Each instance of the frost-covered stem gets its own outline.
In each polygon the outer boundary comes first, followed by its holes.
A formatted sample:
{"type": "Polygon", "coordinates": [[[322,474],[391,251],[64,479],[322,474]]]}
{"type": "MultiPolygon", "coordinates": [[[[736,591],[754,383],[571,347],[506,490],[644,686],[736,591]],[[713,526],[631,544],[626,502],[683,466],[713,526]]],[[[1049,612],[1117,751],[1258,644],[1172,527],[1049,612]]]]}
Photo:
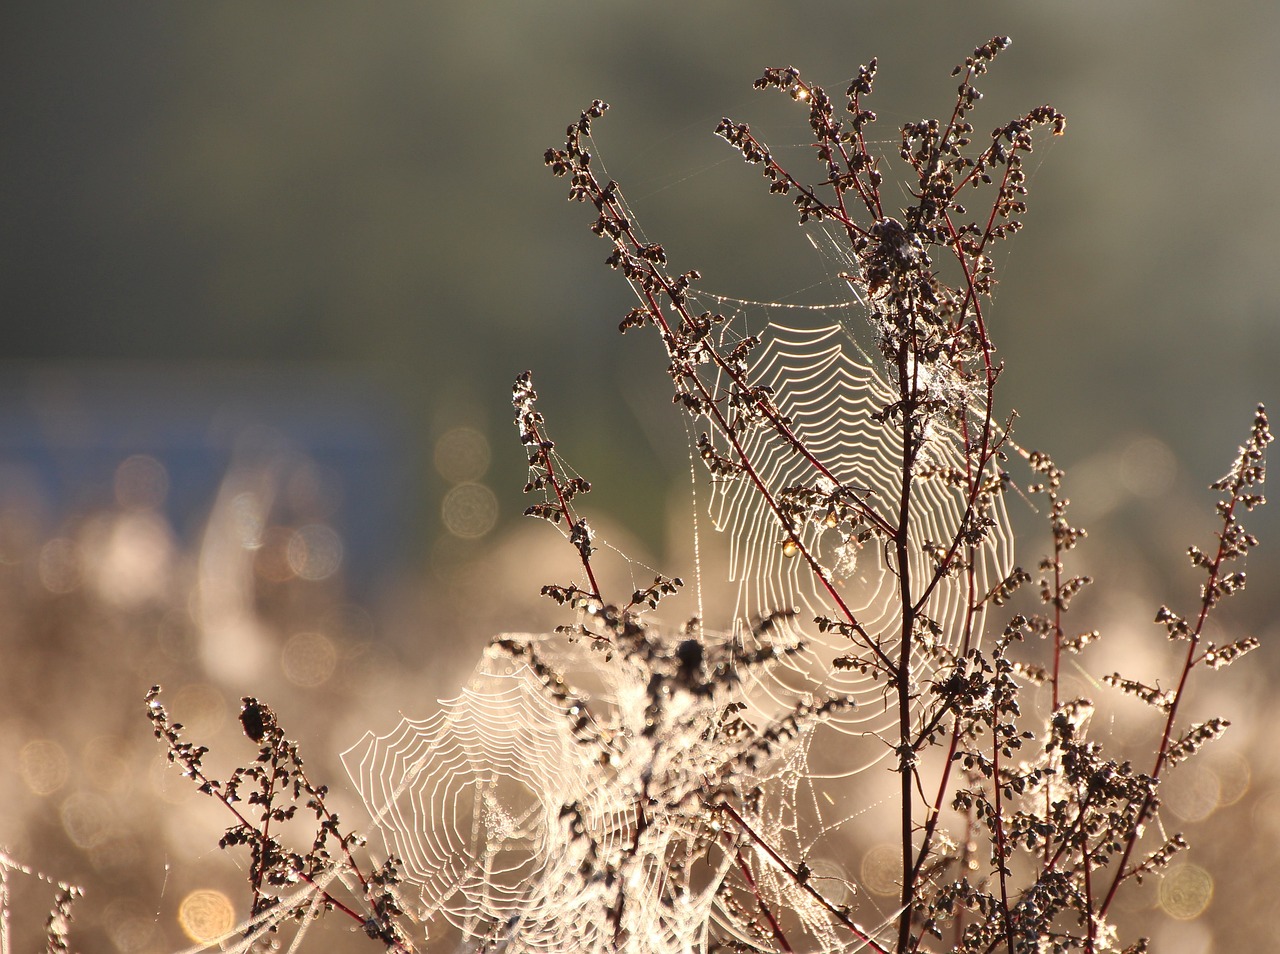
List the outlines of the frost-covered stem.
{"type": "Polygon", "coordinates": [[[7,858],[0,854],[0,954],[10,954],[10,900],[7,858]]]}
{"type": "MultiPolygon", "coordinates": [[[[637,811],[638,815],[629,855],[632,861],[638,855],[640,842],[649,825],[649,813],[645,810],[650,798],[647,778],[637,801],[637,811]]],[[[623,917],[626,899],[626,879],[620,872],[617,898],[611,916],[614,921],[613,945],[616,950],[622,950],[623,917]]]]}

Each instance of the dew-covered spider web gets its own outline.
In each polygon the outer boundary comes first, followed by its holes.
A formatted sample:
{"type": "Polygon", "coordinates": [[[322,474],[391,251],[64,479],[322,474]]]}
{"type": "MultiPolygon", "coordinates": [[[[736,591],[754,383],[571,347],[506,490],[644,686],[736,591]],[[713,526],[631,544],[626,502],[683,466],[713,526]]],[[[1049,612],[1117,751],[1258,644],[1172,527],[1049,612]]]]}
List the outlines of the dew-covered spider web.
{"type": "MultiPolygon", "coordinates": [[[[748,648],[758,644],[751,622],[783,610],[795,613],[771,629],[769,640],[798,642],[807,647],[755,680],[750,699],[763,717],[791,706],[798,697],[841,695],[858,701],[857,708],[829,721],[854,737],[880,737],[898,718],[882,678],[838,663],[852,654],[870,655],[845,633],[819,630],[815,618],[852,618],[895,661],[900,643],[901,596],[894,553],[882,538],[859,539],[859,523],[821,503],[786,528],[756,484],[740,475],[712,478],[709,509],[714,527],[728,538],[730,584],[736,587],[735,630],[748,648]]],[[[829,494],[838,487],[869,509],[896,520],[903,487],[903,442],[900,426],[877,416],[900,396],[873,344],[874,334],[858,301],[845,306],[810,306],[745,301],[694,292],[690,297],[708,310],[726,312],[724,351],[747,334],[759,336],[746,379],[767,387],[795,442],[766,425],[748,429],[739,441],[756,474],[775,500],[789,488],[810,487],[829,494]]],[[[923,608],[937,627],[915,636],[928,651],[912,653],[912,673],[917,684],[927,677],[937,659],[981,643],[986,593],[1013,570],[1013,538],[1001,497],[994,498],[989,529],[976,545],[957,548],[972,572],[954,572],[934,582],[923,608]]],[[[956,426],[935,418],[928,423],[923,451],[909,475],[911,496],[909,571],[917,595],[932,581],[937,562],[962,531],[968,499],[965,483],[947,477],[966,472],[964,441],[956,426]]],[[[852,774],[888,752],[884,745],[849,745],[833,774],[852,774]]],[[[732,459],[730,442],[712,432],[712,448],[732,459]]],[[[968,409],[972,426],[984,426],[977,406],[968,409]]],[[[722,375],[716,386],[726,394],[734,386],[722,375]]]]}
{"type": "MultiPolygon", "coordinates": [[[[462,692],[426,721],[407,719],[385,736],[368,734],[342,757],[386,845],[419,895],[409,914],[437,934],[443,921],[461,933],[467,945],[528,952],[683,952],[708,950],[713,939],[773,950],[771,937],[760,933],[760,904],[783,913],[796,950],[857,952],[875,929],[832,914],[856,895],[855,877],[826,844],[850,817],[866,809],[851,798],[832,799],[813,786],[806,759],[815,726],[797,718],[764,747],[761,732],[740,719],[732,685],[706,693],[685,690],[681,655],[656,638],[639,657],[605,653],[553,635],[496,639],[462,692]],[[802,885],[788,869],[803,859],[817,874],[802,885]],[[719,807],[724,792],[734,792],[732,816],[719,807]],[[743,882],[743,869],[752,871],[752,887],[743,882]]],[[[709,640],[708,665],[730,657],[733,640],[709,640]]]]}
{"type": "MultiPolygon", "coordinates": [[[[904,467],[901,423],[885,410],[902,397],[862,305],[841,275],[831,279],[837,304],[813,306],[746,301],[689,290],[690,309],[725,316],[714,326],[721,354],[757,337],[737,382],[708,362],[700,367],[710,391],[731,406],[744,381],[763,387],[783,428],[757,422],[736,432],[737,446],[705,415],[690,434],[696,457],[749,464],[754,478],[713,466],[698,497],[728,547],[729,579],[698,579],[699,591],[727,585],[735,592],[732,617],[680,629],[651,622],[623,646],[590,633],[511,636],[494,640],[463,690],[425,720],[405,719],[387,735],[369,734],[343,757],[380,834],[418,895],[414,918],[460,932],[466,949],[542,952],[699,952],[716,949],[848,952],[890,949],[886,933],[899,914],[894,875],[870,877],[867,844],[884,840],[885,791],[897,791],[867,769],[890,775],[898,728],[895,692],[874,660],[896,660],[901,642],[900,568],[885,533],[868,533],[875,513],[896,525],[906,480],[911,499],[907,564],[921,620],[910,662],[916,714],[935,667],[981,642],[987,595],[1012,569],[1011,536],[1000,496],[991,497],[986,532],[956,543],[973,524],[971,487],[997,473],[971,475],[965,428],[987,428],[979,398],[941,370],[914,368],[914,386],[954,412],[931,417],[916,462],[904,467]],[[939,561],[953,558],[957,570],[938,575],[939,561]],[[802,501],[781,517],[778,500],[802,501]],[[818,626],[819,616],[853,626],[818,626]]],[[[885,847],[901,872],[900,842],[885,847]]],[[[575,473],[553,450],[556,472],[575,473]]],[[[587,606],[580,587],[569,604],[587,606]]]]}
{"type": "Polygon", "coordinates": [[[711,908],[727,866],[706,853],[698,792],[718,763],[714,749],[692,744],[713,730],[723,700],[676,700],[662,715],[667,733],[652,732],[647,689],[651,674],[635,660],[607,656],[556,637],[510,637],[490,646],[467,687],[428,721],[405,720],[389,736],[367,736],[343,758],[391,852],[402,859],[408,880],[420,887],[421,904],[415,915],[425,920],[444,919],[471,941],[522,951],[699,950],[705,946],[711,908]],[[626,879],[625,904],[619,904],[619,879],[626,879]]]}

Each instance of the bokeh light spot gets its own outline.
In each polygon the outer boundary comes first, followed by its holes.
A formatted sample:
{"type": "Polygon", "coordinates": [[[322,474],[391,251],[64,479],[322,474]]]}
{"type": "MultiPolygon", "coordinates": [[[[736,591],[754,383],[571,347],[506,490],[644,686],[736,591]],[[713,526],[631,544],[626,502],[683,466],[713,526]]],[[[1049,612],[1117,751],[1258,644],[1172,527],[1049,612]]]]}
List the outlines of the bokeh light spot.
{"type": "Polygon", "coordinates": [[[1219,782],[1220,789],[1218,807],[1226,807],[1236,804],[1250,788],[1252,777],[1252,771],[1249,761],[1237,752],[1214,753],[1210,760],[1210,765],[1219,782]]]}
{"type": "Polygon", "coordinates": [[[481,433],[471,428],[460,427],[449,430],[438,439],[434,451],[434,463],[438,472],[449,482],[456,484],[479,480],[488,471],[491,455],[488,439],[481,433]]]}
{"type": "Polygon", "coordinates": [[[189,736],[207,738],[215,736],[225,724],[228,714],[228,703],[223,693],[214,686],[207,683],[199,682],[182,686],[174,696],[174,711],[183,713],[182,721],[189,736]]]}
{"type": "Polygon", "coordinates": [[[1167,777],[1161,780],[1160,793],[1162,804],[1184,821],[1199,821],[1208,817],[1220,805],[1221,787],[1217,775],[1204,765],[1196,763],[1182,765],[1167,777]]]}
{"type": "Polygon", "coordinates": [[[106,530],[97,557],[90,566],[96,588],[107,600],[118,605],[128,607],[163,598],[168,586],[168,575],[174,563],[174,546],[169,527],[163,516],[148,512],[134,512],[115,519],[106,530]]]}
{"type": "Polygon", "coordinates": [[[110,820],[110,812],[104,800],[98,795],[84,791],[77,791],[66,798],[61,805],[60,814],[62,826],[70,841],[81,849],[91,849],[100,843],[106,835],[110,820]]]}
{"type": "Polygon", "coordinates": [[[282,667],[285,677],[293,684],[303,688],[315,688],[327,682],[336,668],[337,652],[331,640],[319,633],[299,633],[289,639],[282,651],[282,667]]]}
{"type": "Polygon", "coordinates": [[[836,905],[843,905],[851,902],[854,898],[855,888],[842,865],[830,858],[818,858],[809,860],[810,876],[810,883],[821,892],[828,901],[836,905]]]}
{"type": "Polygon", "coordinates": [[[41,739],[28,742],[19,752],[19,771],[24,782],[34,794],[44,796],[58,791],[66,782],[69,772],[69,763],[65,752],[59,744],[53,741],[41,739]]]}
{"type": "Polygon", "coordinates": [[[1270,789],[1260,794],[1251,811],[1252,821],[1259,835],[1280,840],[1280,789],[1270,789]]]}
{"type": "Polygon", "coordinates": [[[38,564],[38,571],[41,582],[49,592],[57,594],[70,593],[79,587],[82,577],[82,568],[79,549],[74,541],[60,537],[48,541],[41,549],[38,564]]]}
{"type": "Polygon", "coordinates": [[[132,455],[117,467],[114,480],[114,490],[117,503],[126,510],[138,510],[157,509],[165,503],[169,489],[169,477],[164,465],[150,455],[132,455]]]}
{"type": "Polygon", "coordinates": [[[265,527],[265,518],[262,505],[257,495],[251,492],[242,492],[234,497],[230,506],[234,531],[242,547],[246,549],[258,549],[262,544],[262,538],[265,527]]]}
{"type": "Polygon", "coordinates": [[[297,576],[307,581],[320,581],[333,575],[340,568],[343,557],[343,545],[340,537],[332,528],[321,524],[312,524],[300,528],[290,537],[287,549],[287,558],[290,567],[297,576]]]}
{"type": "Polygon", "coordinates": [[[1214,885],[1212,877],[1205,869],[1193,864],[1183,864],[1170,868],[1165,874],[1161,882],[1159,895],[1161,908],[1172,917],[1181,920],[1191,920],[1200,916],[1208,906],[1212,897],[1214,885]]]}
{"type": "Polygon", "coordinates": [[[475,483],[465,483],[453,488],[446,496],[442,504],[442,519],[449,532],[458,537],[466,539],[478,538],[488,533],[496,523],[498,514],[498,503],[495,495],[486,485],[475,483]]]}
{"type": "Polygon", "coordinates": [[[217,890],[204,889],[190,892],[181,902],[178,915],[180,925],[188,938],[199,944],[209,944],[230,932],[235,923],[234,908],[226,895],[217,890]]]}
{"type": "MultiPolygon", "coordinates": [[[[261,537],[254,559],[254,569],[257,576],[265,581],[273,583],[283,583],[297,576],[288,552],[294,545],[295,532],[285,527],[273,526],[267,528],[261,537]]],[[[305,559],[305,550],[300,548],[299,556],[305,559]]],[[[298,545],[303,549],[305,544],[298,545]]]]}
{"type": "Polygon", "coordinates": [[[98,736],[85,745],[82,754],[82,765],[86,779],[96,788],[102,791],[115,793],[125,790],[131,781],[130,765],[127,756],[127,750],[124,741],[114,736],[98,736]]]}
{"type": "Polygon", "coordinates": [[[107,904],[102,922],[111,941],[122,954],[128,954],[156,946],[157,934],[154,917],[144,904],[132,898],[116,898],[107,904]]]}
{"type": "Polygon", "coordinates": [[[901,851],[900,847],[885,843],[874,846],[863,856],[860,871],[863,884],[870,893],[883,897],[896,897],[900,894],[899,880],[901,872],[901,851]]]}
{"type": "Polygon", "coordinates": [[[1165,443],[1154,437],[1142,437],[1129,444],[1120,455],[1120,475],[1125,488],[1137,497],[1159,497],[1171,488],[1176,472],[1176,460],[1172,451],[1165,443]]]}

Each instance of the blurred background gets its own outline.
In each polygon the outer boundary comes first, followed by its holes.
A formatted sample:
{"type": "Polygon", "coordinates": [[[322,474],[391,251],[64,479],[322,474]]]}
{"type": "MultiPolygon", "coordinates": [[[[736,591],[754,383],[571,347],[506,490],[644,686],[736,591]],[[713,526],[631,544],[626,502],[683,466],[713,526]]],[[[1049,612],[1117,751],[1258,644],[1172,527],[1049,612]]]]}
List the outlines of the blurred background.
{"type": "MultiPolygon", "coordinates": [[[[506,1],[338,3],[29,3],[4,11],[0,49],[0,846],[50,877],[86,886],[72,937],[82,950],[136,952],[181,948],[248,907],[239,872],[215,844],[228,820],[164,766],[141,709],[145,687],[160,681],[175,715],[225,768],[252,755],[234,719],[240,695],[268,698],[343,803],[339,751],[454,692],[489,635],[560,622],[537,587],[573,578],[573,555],[547,527],[520,520],[525,459],[510,420],[510,382],[530,368],[558,447],[596,487],[585,510],[607,539],[638,561],[690,575],[688,456],[656,340],[616,334],[630,294],[540,158],[592,97],[615,107],[595,129],[603,162],[675,269],[699,268],[705,289],[748,299],[836,300],[840,292],[783,203],[710,132],[723,114],[750,124],[799,173],[806,174],[805,114],[784,98],[750,90],[763,67],[792,64],[836,95],[870,56],[880,57],[874,132],[892,157],[898,124],[951,109],[953,65],[996,32],[1015,39],[984,80],[979,133],[1046,101],[1068,115],[1068,135],[1033,154],[1027,229],[997,254],[1002,280],[990,324],[1005,363],[1003,406],[1018,409],[1020,442],[1054,454],[1090,538],[1075,560],[1102,583],[1078,604],[1080,629],[1101,627],[1110,641],[1088,663],[1091,672],[1172,673],[1161,630],[1148,622],[1161,602],[1189,612],[1199,583],[1181,555],[1190,542],[1209,548],[1213,499],[1204,486],[1225,471],[1259,400],[1280,408],[1280,294],[1276,235],[1280,8],[1271,3],[944,4],[506,1]]],[[[1224,715],[1239,723],[1169,809],[1188,824],[1197,893],[1149,890],[1125,913],[1164,950],[1192,954],[1280,945],[1269,907],[1280,887],[1280,765],[1267,734],[1280,716],[1275,693],[1280,520],[1266,509],[1246,522],[1264,541],[1249,563],[1251,589],[1218,617],[1219,639],[1259,635],[1262,651],[1197,689],[1188,718],[1224,715]]],[[[33,876],[10,876],[15,938],[38,937],[53,889],[33,876]]]]}

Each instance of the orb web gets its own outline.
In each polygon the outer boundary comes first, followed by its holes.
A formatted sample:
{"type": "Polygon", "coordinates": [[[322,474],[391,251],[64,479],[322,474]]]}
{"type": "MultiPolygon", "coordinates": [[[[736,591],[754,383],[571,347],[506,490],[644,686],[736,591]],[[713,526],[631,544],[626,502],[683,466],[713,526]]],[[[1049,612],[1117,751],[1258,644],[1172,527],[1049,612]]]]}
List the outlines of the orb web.
{"type": "MultiPolygon", "coordinates": [[[[752,621],[783,611],[795,611],[770,637],[804,643],[806,651],[789,657],[756,682],[752,702],[766,717],[806,697],[840,695],[859,701],[859,706],[836,719],[852,735],[876,735],[897,723],[883,682],[856,668],[840,668],[834,661],[859,648],[838,632],[820,632],[814,619],[844,617],[828,588],[834,589],[863,630],[894,660],[898,654],[901,612],[899,578],[889,546],[878,536],[859,542],[856,527],[818,508],[788,530],[753,481],[713,477],[709,508],[714,526],[728,538],[731,583],[738,589],[734,625],[744,642],[753,643],[752,621]],[[800,548],[814,557],[817,569],[795,553],[800,548]]],[[[704,296],[710,306],[738,306],[722,327],[725,351],[755,323],[760,343],[753,349],[745,380],[769,388],[775,406],[810,459],[770,425],[748,427],[738,440],[760,481],[776,501],[790,488],[809,487],[828,494],[840,488],[895,521],[904,483],[901,424],[883,418],[884,409],[900,399],[899,390],[859,344],[854,330],[873,331],[859,314],[846,314],[833,324],[829,315],[838,308],[743,302],[721,296],[704,296]],[[790,324],[759,320],[786,309],[790,324]],[[795,317],[818,314],[822,323],[795,324],[795,317]]],[[[946,550],[964,529],[968,490],[944,475],[964,472],[968,465],[961,433],[938,415],[928,421],[924,444],[910,480],[909,571],[917,591],[935,575],[935,554],[946,550]]],[[[922,610],[938,625],[935,632],[916,635],[923,647],[950,654],[979,644],[983,632],[983,595],[1012,570],[1012,534],[1000,496],[995,495],[988,532],[973,546],[960,549],[974,570],[941,577],[922,610]]],[[[883,744],[853,753],[837,775],[857,771],[887,752],[883,744]]],[[[924,651],[912,653],[912,678],[925,679],[937,654],[924,651]]],[[[725,439],[711,436],[714,449],[732,460],[735,452],[725,439]]],[[[967,395],[965,413],[971,421],[979,414],[977,396],[967,395]]],[[[730,393],[735,385],[722,373],[717,383],[718,393],[730,393]]]]}
{"type": "Polygon", "coordinates": [[[485,654],[468,685],[428,720],[405,719],[387,735],[368,734],[342,758],[389,852],[402,860],[405,877],[420,893],[419,920],[445,919],[472,942],[503,944],[510,951],[688,951],[704,949],[711,913],[729,863],[714,845],[708,848],[706,789],[731,753],[729,746],[712,744],[726,705],[726,694],[700,699],[689,693],[664,693],[661,706],[654,706],[651,662],[594,651],[556,636],[499,639],[485,654]]]}
{"type": "Polygon", "coordinates": [[[584,769],[563,713],[545,697],[526,667],[483,666],[457,697],[440,702],[440,710],[427,720],[404,719],[389,735],[369,734],[342,757],[391,854],[401,858],[407,878],[420,888],[424,919],[439,914],[464,929],[486,919],[505,920],[527,908],[526,884],[556,876],[551,839],[560,806],[550,795],[582,787],[584,769]]]}
{"type": "MultiPolygon", "coordinates": [[[[417,918],[430,923],[440,918],[460,931],[465,943],[517,952],[699,952],[728,941],[741,950],[773,950],[773,939],[760,933],[761,906],[784,913],[794,951],[856,952],[877,929],[851,929],[846,907],[865,897],[848,865],[848,825],[868,811],[866,796],[845,782],[834,787],[814,765],[828,722],[791,712],[787,718],[757,725],[739,718],[740,687],[729,680],[706,692],[682,689],[676,639],[657,632],[632,652],[603,652],[559,635],[502,638],[487,650],[468,685],[428,720],[405,719],[387,735],[368,734],[342,757],[389,852],[401,858],[406,881],[419,891],[417,918]],[[814,872],[808,892],[793,873],[801,860],[814,872]]],[[[739,651],[733,635],[702,635],[710,666],[739,651]]]]}

